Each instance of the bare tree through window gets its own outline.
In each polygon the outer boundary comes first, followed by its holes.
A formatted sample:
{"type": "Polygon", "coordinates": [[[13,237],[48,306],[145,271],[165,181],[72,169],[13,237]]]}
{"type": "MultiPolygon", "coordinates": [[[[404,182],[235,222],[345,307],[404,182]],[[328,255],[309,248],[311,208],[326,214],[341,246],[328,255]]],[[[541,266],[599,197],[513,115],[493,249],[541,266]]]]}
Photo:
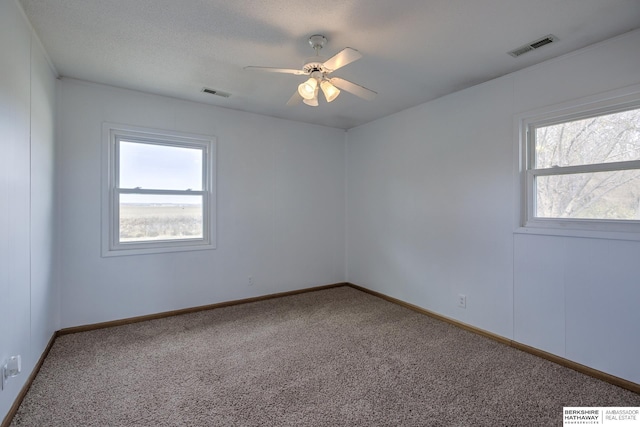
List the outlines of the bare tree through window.
{"type": "Polygon", "coordinates": [[[557,169],[558,174],[550,173],[535,176],[535,216],[543,218],[600,219],[623,220],[640,220],[640,169],[630,163],[628,168],[618,162],[631,162],[640,160],[640,109],[630,110],[535,128],[535,158],[533,168],[538,169],[557,169]],[[566,167],[618,163],[614,170],[586,171],[562,169],[566,167]]]}

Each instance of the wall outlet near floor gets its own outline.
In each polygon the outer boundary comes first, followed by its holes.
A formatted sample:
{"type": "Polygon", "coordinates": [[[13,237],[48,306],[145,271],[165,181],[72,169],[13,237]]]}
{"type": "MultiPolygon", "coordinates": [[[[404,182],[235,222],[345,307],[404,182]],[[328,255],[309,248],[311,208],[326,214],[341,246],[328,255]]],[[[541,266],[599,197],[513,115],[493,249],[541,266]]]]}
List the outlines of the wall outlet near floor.
{"type": "Polygon", "coordinates": [[[21,366],[21,358],[20,354],[15,356],[11,356],[4,364],[0,366],[0,390],[4,390],[5,383],[8,379],[19,375],[22,371],[21,366]]]}
{"type": "Polygon", "coordinates": [[[458,294],[458,307],[462,308],[466,308],[466,295],[462,294],[458,294]]]}
{"type": "Polygon", "coordinates": [[[254,284],[253,278],[252,276],[248,276],[248,286],[253,286],[254,284]]]}

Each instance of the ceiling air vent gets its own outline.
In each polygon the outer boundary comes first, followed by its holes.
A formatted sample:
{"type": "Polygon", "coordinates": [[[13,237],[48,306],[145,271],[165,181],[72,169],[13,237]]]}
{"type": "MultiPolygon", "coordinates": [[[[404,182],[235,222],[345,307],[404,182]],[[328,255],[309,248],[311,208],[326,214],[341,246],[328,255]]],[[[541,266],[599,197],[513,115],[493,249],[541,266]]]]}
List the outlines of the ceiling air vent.
{"type": "Polygon", "coordinates": [[[204,88],[203,87],[202,92],[218,96],[226,98],[229,98],[231,95],[232,94],[221,91],[213,89],[208,88],[204,88]]]}
{"type": "Polygon", "coordinates": [[[526,53],[534,50],[551,43],[557,41],[556,37],[552,35],[547,35],[547,36],[529,43],[525,45],[508,52],[509,55],[513,57],[518,57],[526,53]]]}

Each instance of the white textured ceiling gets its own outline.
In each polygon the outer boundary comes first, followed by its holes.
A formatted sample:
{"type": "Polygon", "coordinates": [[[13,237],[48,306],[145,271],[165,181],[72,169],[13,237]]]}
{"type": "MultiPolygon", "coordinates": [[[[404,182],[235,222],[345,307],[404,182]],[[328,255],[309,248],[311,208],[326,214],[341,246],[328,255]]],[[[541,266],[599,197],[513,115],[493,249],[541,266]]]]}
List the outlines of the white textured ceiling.
{"type": "Polygon", "coordinates": [[[278,117],[347,129],[640,27],[640,0],[320,0],[312,1],[276,0],[19,0],[60,75],[278,117]],[[305,58],[315,54],[308,44],[308,36],[323,33],[329,40],[322,53],[327,58],[347,46],[358,49],[365,57],[333,73],[379,92],[376,100],[366,101],[344,92],[331,105],[321,100],[318,108],[301,104],[290,108],[284,105],[304,77],[242,70],[247,65],[292,68],[300,68],[305,58]],[[549,34],[556,35],[559,41],[516,59],[505,52],[549,34]],[[201,93],[203,86],[231,93],[228,99],[201,93]]]}

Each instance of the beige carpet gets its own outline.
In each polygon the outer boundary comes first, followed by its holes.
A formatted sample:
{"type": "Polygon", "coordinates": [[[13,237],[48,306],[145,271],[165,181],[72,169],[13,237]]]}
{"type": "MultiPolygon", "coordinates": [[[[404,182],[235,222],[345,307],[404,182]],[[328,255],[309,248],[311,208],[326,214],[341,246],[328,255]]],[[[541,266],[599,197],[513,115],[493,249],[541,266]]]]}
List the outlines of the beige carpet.
{"type": "Polygon", "coordinates": [[[562,406],[640,406],[640,395],[625,390],[347,287],[310,293],[72,335],[58,338],[11,425],[16,426],[531,426],[562,426],[562,406]]]}

